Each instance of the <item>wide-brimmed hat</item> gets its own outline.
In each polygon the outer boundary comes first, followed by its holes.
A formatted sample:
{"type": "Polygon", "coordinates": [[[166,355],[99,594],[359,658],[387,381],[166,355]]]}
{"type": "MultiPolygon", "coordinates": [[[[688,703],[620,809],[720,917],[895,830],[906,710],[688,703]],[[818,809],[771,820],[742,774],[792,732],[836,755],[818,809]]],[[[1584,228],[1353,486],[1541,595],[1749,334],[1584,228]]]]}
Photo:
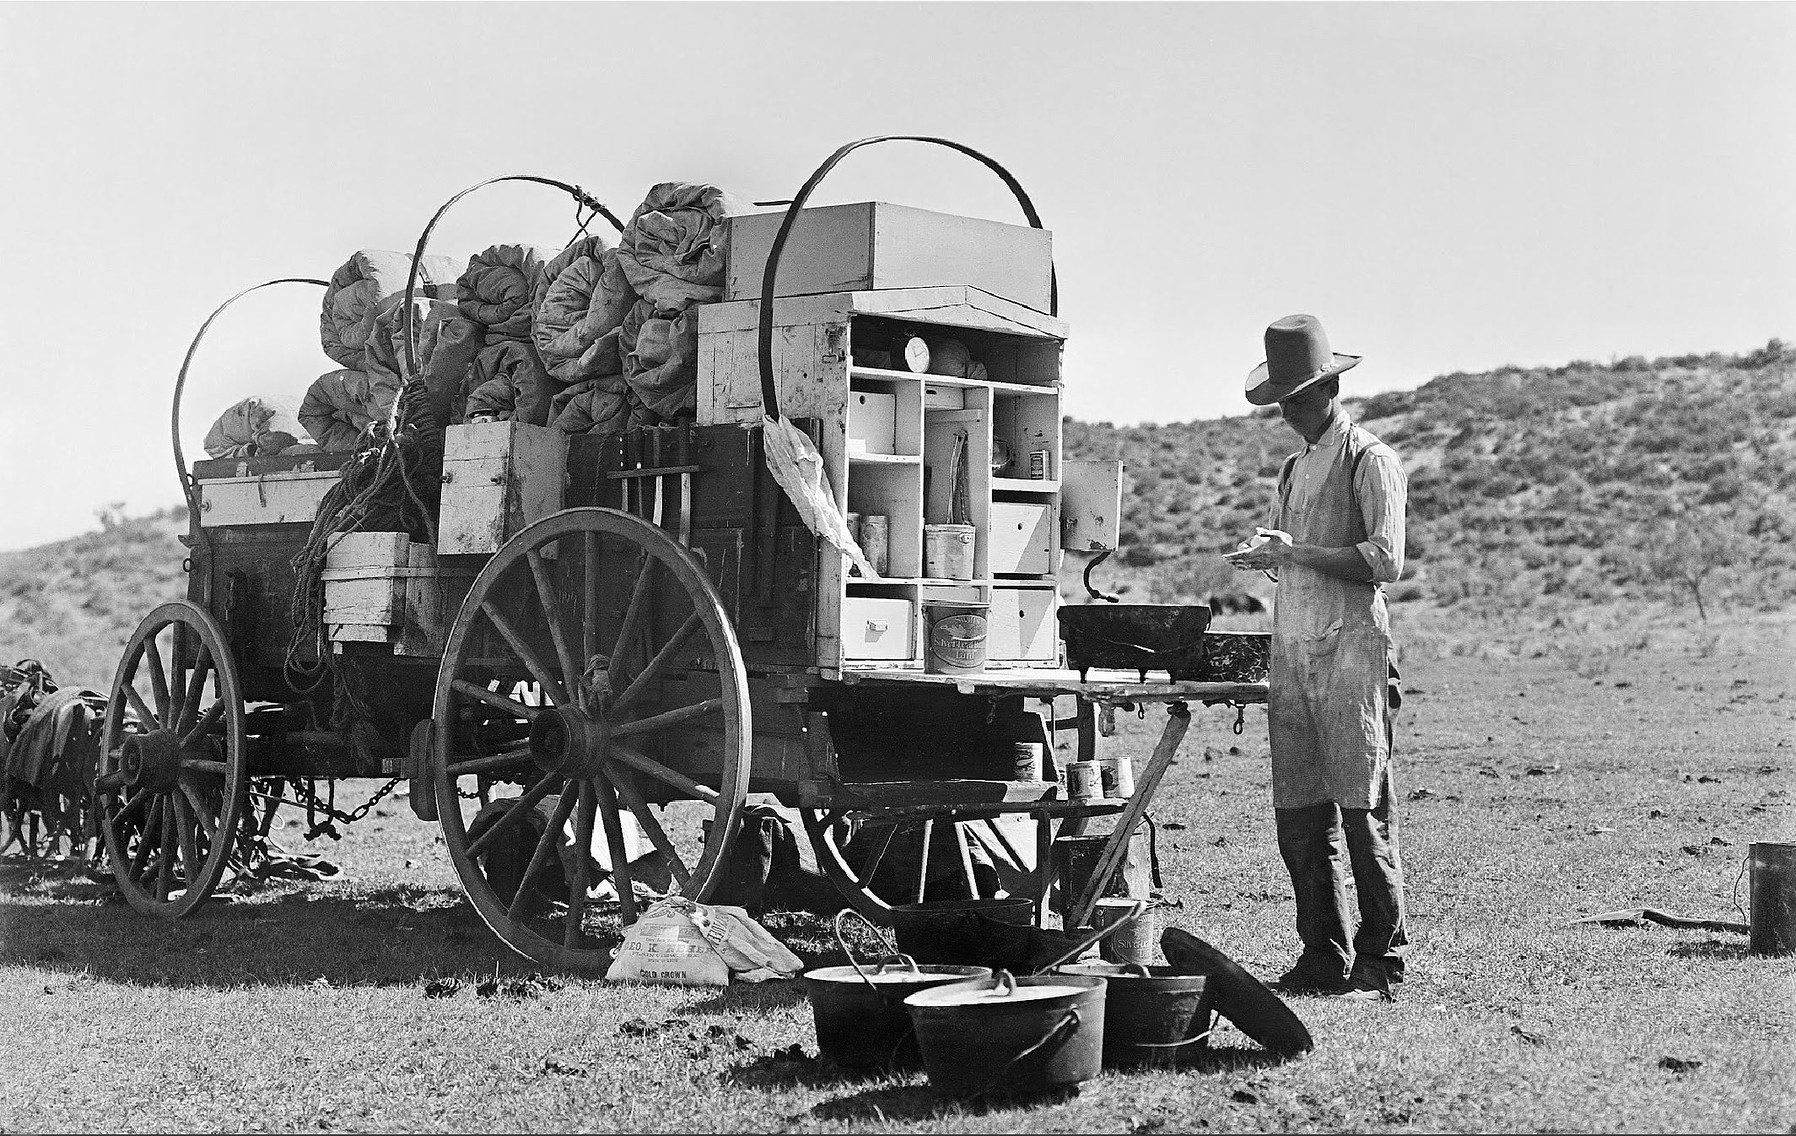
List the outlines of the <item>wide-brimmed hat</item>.
{"type": "Polygon", "coordinates": [[[1264,334],[1266,360],[1251,372],[1246,381],[1246,398],[1251,404],[1265,406],[1287,399],[1315,383],[1348,370],[1361,361],[1361,357],[1332,353],[1325,331],[1317,317],[1305,314],[1293,314],[1270,324],[1264,334]]]}

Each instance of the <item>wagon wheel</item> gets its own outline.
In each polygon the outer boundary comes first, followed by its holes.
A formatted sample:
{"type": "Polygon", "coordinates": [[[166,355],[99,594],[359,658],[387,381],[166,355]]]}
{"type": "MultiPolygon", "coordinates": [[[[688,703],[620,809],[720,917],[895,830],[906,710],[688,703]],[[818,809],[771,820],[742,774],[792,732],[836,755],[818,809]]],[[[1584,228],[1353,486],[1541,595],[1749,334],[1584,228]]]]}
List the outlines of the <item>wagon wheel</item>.
{"type": "Polygon", "coordinates": [[[927,899],[992,898],[993,878],[979,872],[972,853],[976,841],[1009,844],[990,818],[958,820],[947,814],[863,819],[855,824],[844,810],[822,810],[808,807],[798,810],[821,871],[853,909],[877,923],[890,925],[892,906],[927,899]]]}
{"type": "Polygon", "coordinates": [[[589,892],[608,882],[622,925],[636,919],[638,886],[651,894],[671,889],[703,901],[723,874],[723,857],[747,794],[752,733],[746,671],[724,608],[700,561],[656,526],[612,509],[576,507],[533,523],[504,545],[476,578],[449,635],[436,688],[432,772],[444,838],[468,895],[487,924],[510,946],[538,962],[572,970],[598,970],[609,961],[588,923],[609,915],[589,892]],[[519,790],[480,808],[476,791],[497,781],[519,790]],[[600,856],[610,864],[608,881],[597,875],[600,856]],[[595,827],[603,830],[603,847],[594,847],[595,827]]]}
{"type": "Polygon", "coordinates": [[[103,723],[96,786],[99,825],[115,877],[129,902],[140,911],[167,918],[186,916],[208,898],[225,870],[247,789],[245,716],[236,669],[222,631],[208,612],[184,600],[160,605],[145,617],[128,641],[111,688],[103,723]]]}

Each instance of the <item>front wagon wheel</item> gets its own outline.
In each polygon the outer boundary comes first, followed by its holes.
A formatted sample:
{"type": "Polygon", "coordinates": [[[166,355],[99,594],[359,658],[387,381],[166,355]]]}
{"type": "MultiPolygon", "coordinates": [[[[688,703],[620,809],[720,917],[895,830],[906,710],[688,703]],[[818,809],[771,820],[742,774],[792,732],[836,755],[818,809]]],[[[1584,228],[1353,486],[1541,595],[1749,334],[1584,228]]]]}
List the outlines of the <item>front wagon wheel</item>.
{"type": "Polygon", "coordinates": [[[578,508],[556,513],[525,528],[496,553],[476,579],[451,630],[437,682],[431,770],[445,842],[470,899],[488,926],[512,948],[540,963],[574,971],[600,972],[610,957],[598,940],[635,919],[644,900],[673,891],[702,902],[723,875],[724,855],[747,793],[752,732],[745,666],[721,600],[698,559],[656,526],[614,509],[578,508]]]}
{"type": "Polygon", "coordinates": [[[99,824],[115,878],[128,901],[139,911],[165,918],[185,917],[209,897],[225,871],[247,792],[245,716],[236,669],[220,627],[206,611],[184,600],[159,606],[146,616],[128,640],[111,688],[103,722],[96,788],[99,824]]]}

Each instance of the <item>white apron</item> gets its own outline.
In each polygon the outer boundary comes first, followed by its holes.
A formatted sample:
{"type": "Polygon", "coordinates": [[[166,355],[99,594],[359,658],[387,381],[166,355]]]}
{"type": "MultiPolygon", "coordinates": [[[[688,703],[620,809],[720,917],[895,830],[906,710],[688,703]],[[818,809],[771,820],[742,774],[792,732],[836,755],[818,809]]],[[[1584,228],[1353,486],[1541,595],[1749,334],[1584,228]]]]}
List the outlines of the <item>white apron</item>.
{"type": "MultiPolygon", "coordinates": [[[[1290,564],[1280,569],[1274,609],[1268,706],[1274,807],[1299,808],[1331,801],[1344,808],[1375,808],[1389,755],[1387,689],[1392,642],[1382,585],[1343,580],[1309,568],[1290,564]]],[[[1377,441],[1342,417],[1291,465],[1280,503],[1273,507],[1270,526],[1289,532],[1294,543],[1339,548],[1361,544],[1368,536],[1352,483],[1355,454],[1377,441]]]]}

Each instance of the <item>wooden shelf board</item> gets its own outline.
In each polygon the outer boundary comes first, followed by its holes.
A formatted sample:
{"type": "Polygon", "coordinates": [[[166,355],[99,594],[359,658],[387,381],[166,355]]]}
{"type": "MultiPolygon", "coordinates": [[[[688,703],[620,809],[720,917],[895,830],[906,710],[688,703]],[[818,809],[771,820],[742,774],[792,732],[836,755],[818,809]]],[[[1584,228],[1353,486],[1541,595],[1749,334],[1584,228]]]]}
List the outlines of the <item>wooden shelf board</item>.
{"type": "Polygon", "coordinates": [[[934,384],[976,388],[985,387],[1000,391],[1038,395],[1057,394],[1062,386],[1057,382],[1038,384],[1026,384],[992,380],[977,380],[960,377],[877,368],[856,365],[850,368],[850,377],[894,381],[924,382],[934,384]]]}
{"type": "Polygon", "coordinates": [[[989,482],[992,492],[1008,492],[1056,494],[1060,491],[1060,484],[1058,480],[992,477],[989,482]]]}
{"type": "Polygon", "coordinates": [[[920,465],[923,456],[914,454],[891,454],[872,452],[857,453],[851,452],[847,455],[850,464],[885,465],[920,465]]]}

